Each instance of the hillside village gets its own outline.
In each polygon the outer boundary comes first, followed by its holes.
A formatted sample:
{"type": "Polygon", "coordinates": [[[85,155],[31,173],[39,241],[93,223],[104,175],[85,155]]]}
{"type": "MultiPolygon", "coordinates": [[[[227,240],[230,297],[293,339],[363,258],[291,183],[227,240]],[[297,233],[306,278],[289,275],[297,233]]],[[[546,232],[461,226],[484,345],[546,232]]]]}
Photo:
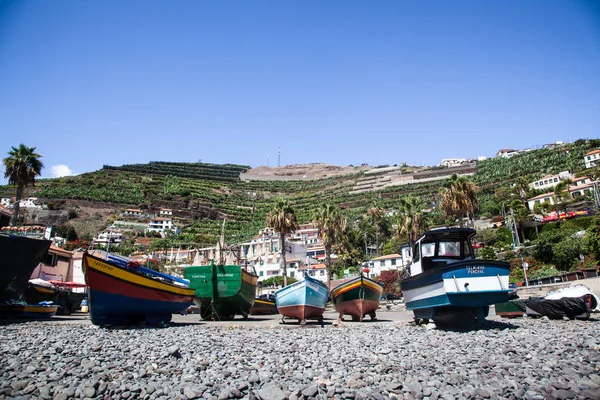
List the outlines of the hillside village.
{"type": "MultiPolygon", "coordinates": [[[[483,245],[499,244],[491,254],[496,257],[532,240],[532,234],[551,222],[594,215],[599,204],[597,163],[600,158],[600,141],[581,140],[575,143],[556,142],[537,149],[500,149],[494,159],[444,159],[436,167],[414,167],[403,164],[390,166],[335,167],[322,164],[268,168],[262,167],[199,165],[196,170],[181,167],[182,163],[154,163],[112,167],[80,176],[38,181],[20,201],[19,224],[8,227],[14,204],[13,187],[1,187],[0,225],[2,232],[37,237],[53,237],[54,243],[47,259],[34,273],[42,279],[82,282],[81,254],[84,249],[116,252],[154,267],[178,274],[188,265],[203,265],[215,260],[253,267],[269,293],[282,283],[272,278],[282,276],[278,233],[264,223],[275,198],[284,197],[295,207],[300,226],[286,237],[286,264],[288,278],[303,279],[305,272],[324,282],[329,282],[324,246],[310,213],[317,203],[325,201],[338,204],[352,226],[358,227],[367,210],[380,209],[386,222],[379,225],[373,219],[354,241],[355,251],[351,256],[333,253],[332,258],[337,265],[333,278],[344,278],[360,272],[371,278],[388,271],[399,277],[411,259],[407,238],[398,236],[398,204],[402,198],[414,196],[420,199],[423,209],[436,224],[453,225],[461,222],[441,212],[437,193],[454,175],[473,180],[478,189],[478,209],[464,221],[485,232],[509,230],[510,240],[490,240],[488,233],[478,238],[483,245]],[[524,207],[514,206],[514,199],[519,199],[524,207]]],[[[522,279],[516,269],[514,279],[522,279]]]]}

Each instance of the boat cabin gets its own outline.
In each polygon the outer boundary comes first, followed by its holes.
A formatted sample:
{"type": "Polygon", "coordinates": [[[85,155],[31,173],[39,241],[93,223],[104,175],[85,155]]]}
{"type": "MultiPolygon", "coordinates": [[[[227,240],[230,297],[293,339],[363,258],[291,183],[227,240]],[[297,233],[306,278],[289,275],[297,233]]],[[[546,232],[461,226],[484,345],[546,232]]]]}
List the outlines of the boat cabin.
{"type": "Polygon", "coordinates": [[[474,259],[473,249],[471,243],[471,238],[475,236],[476,230],[469,228],[441,228],[428,231],[417,241],[413,248],[412,264],[410,266],[410,275],[412,276],[438,268],[454,262],[470,260],[474,259]]]}

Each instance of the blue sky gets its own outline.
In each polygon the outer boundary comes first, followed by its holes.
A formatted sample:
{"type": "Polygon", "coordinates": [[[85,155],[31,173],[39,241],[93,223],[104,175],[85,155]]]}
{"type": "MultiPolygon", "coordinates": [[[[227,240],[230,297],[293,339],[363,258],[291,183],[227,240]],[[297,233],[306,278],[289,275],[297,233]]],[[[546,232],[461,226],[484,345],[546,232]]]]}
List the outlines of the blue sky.
{"type": "Polygon", "coordinates": [[[388,164],[435,165],[443,158],[491,156],[500,148],[527,148],[551,142],[600,137],[600,3],[593,1],[560,0],[454,1],[145,1],[0,1],[0,128],[2,157],[18,143],[35,146],[44,157],[44,178],[57,173],[52,167],[64,165],[62,173],[95,171],[105,164],[143,163],[152,160],[234,163],[256,166],[277,163],[277,146],[282,146],[281,165],[324,161],[335,165],[388,164]]]}

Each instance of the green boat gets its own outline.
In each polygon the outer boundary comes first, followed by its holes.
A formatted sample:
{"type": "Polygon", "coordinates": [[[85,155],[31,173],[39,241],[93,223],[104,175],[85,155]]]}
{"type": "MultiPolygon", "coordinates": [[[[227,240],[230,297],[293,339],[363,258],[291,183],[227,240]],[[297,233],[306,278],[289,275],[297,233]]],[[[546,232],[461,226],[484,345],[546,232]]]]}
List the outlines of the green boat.
{"type": "Polygon", "coordinates": [[[250,308],[254,305],[256,293],[256,287],[258,276],[237,265],[212,265],[187,267],[184,272],[184,277],[190,281],[190,288],[195,289],[194,301],[200,309],[202,319],[225,320],[232,320],[237,313],[247,319],[250,308]]]}

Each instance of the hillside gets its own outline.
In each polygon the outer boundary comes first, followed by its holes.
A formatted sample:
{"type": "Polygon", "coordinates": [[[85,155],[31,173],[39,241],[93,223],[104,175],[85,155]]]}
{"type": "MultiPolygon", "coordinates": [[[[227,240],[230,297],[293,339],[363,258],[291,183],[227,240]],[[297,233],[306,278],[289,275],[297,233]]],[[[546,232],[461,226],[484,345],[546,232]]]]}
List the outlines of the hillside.
{"type": "MultiPolygon", "coordinates": [[[[230,164],[222,165],[195,163],[157,162],[119,166],[106,166],[101,170],[76,176],[41,180],[32,188],[28,188],[25,195],[39,198],[63,209],[85,208],[85,215],[94,215],[90,211],[97,207],[106,221],[116,219],[120,209],[133,207],[148,208],[164,207],[173,209],[176,224],[183,227],[184,240],[199,243],[214,243],[220,231],[222,218],[227,218],[228,242],[246,240],[257,233],[264,225],[266,215],[277,197],[287,197],[295,208],[300,222],[309,223],[315,206],[324,202],[339,204],[350,219],[357,218],[375,204],[387,209],[394,208],[399,198],[411,194],[432,202],[446,178],[454,172],[466,173],[480,188],[480,213],[490,215],[498,212],[494,197],[496,191],[522,177],[530,181],[546,174],[567,170],[576,173],[584,170],[583,154],[600,146],[600,140],[582,140],[553,149],[541,149],[523,153],[509,159],[496,158],[457,168],[415,168],[407,166],[357,167],[341,167],[324,164],[312,164],[271,168],[263,167],[253,168],[230,164]],[[107,209],[114,209],[113,214],[108,216],[107,209]]],[[[0,186],[1,197],[14,196],[14,187],[0,186]]]]}

